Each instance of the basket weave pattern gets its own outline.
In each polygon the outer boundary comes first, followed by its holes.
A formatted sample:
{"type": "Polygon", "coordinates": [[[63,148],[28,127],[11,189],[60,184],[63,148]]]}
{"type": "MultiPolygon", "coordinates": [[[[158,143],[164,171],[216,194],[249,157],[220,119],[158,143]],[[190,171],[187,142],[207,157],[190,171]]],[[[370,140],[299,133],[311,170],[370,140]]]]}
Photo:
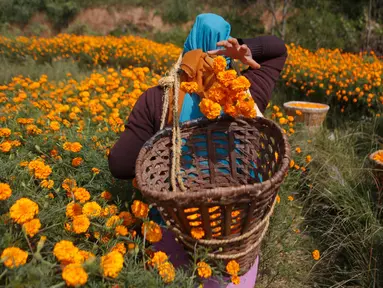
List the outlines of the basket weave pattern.
{"type": "Polygon", "coordinates": [[[286,137],[275,123],[264,118],[250,119],[241,119],[223,118],[216,121],[190,121],[181,127],[182,150],[181,161],[181,173],[187,192],[170,192],[170,176],[172,152],[171,129],[164,129],[153,137],[141,150],[136,164],[137,183],[145,198],[156,205],[167,224],[188,249],[192,250],[197,245],[209,248],[211,258],[226,260],[236,259],[245,273],[252,266],[258,254],[261,241],[267,230],[269,217],[274,207],[276,194],[288,168],[290,157],[290,148],[286,137]],[[204,237],[198,240],[191,237],[191,231],[196,228],[204,231],[204,237]]]}
{"type": "Polygon", "coordinates": [[[318,103],[305,102],[301,101],[292,101],[290,102],[284,103],[284,111],[285,109],[287,115],[295,117],[295,122],[298,123],[303,123],[307,126],[312,127],[317,127],[321,126],[325,119],[328,111],[329,110],[329,106],[324,104],[319,104],[324,106],[323,108],[308,108],[304,107],[290,106],[290,104],[308,103],[313,104],[318,104],[318,103]],[[297,115],[296,112],[297,110],[301,111],[303,115],[297,115]]]}

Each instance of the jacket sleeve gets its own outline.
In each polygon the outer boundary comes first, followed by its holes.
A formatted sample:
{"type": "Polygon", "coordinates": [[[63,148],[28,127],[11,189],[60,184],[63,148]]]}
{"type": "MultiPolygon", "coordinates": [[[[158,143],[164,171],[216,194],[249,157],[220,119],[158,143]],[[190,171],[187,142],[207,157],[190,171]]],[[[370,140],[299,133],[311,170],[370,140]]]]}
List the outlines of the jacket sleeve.
{"type": "Polygon", "coordinates": [[[109,168],[113,176],[119,179],[130,179],[135,177],[135,166],[137,158],[141,148],[147,140],[149,140],[155,133],[155,122],[153,110],[156,88],[150,88],[139,97],[131,113],[125,126],[125,130],[121,133],[120,137],[111,150],[108,158],[109,168]]]}
{"type": "Polygon", "coordinates": [[[246,44],[249,48],[251,50],[253,59],[261,65],[261,69],[252,69],[250,68],[243,72],[243,74],[251,83],[250,91],[261,112],[264,112],[271,98],[272,92],[283,68],[287,57],[287,48],[282,40],[274,36],[262,36],[251,39],[238,39],[240,44],[246,44]]]}

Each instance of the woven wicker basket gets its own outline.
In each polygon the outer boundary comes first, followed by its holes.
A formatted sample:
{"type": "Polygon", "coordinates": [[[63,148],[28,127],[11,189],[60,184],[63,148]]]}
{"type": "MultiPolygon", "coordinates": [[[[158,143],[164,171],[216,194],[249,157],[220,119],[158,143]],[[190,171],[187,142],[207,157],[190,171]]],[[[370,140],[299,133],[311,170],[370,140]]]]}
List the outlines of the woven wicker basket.
{"type": "Polygon", "coordinates": [[[321,126],[326,117],[328,111],[330,107],[325,104],[309,102],[301,101],[291,101],[283,104],[285,111],[288,116],[295,116],[295,123],[305,123],[306,126],[313,127],[317,127],[321,126]],[[292,104],[309,104],[320,105],[324,108],[312,108],[292,106],[292,104]],[[297,115],[296,110],[302,111],[302,115],[297,115]]]}
{"type": "Polygon", "coordinates": [[[136,165],[136,177],[139,188],[146,199],[157,206],[169,229],[173,231],[183,243],[187,249],[192,250],[198,245],[208,248],[210,258],[229,261],[235,259],[241,265],[241,272],[245,273],[253,264],[258,254],[261,241],[267,230],[270,216],[274,207],[276,195],[288,169],[290,158],[290,147],[286,137],[275,123],[264,118],[246,119],[224,117],[215,121],[191,121],[182,125],[181,130],[182,145],[181,174],[187,192],[170,192],[170,177],[172,150],[171,128],[162,130],[146,143],[140,152],[136,165]],[[190,236],[193,229],[204,230],[204,238],[197,240],[190,236]]]}

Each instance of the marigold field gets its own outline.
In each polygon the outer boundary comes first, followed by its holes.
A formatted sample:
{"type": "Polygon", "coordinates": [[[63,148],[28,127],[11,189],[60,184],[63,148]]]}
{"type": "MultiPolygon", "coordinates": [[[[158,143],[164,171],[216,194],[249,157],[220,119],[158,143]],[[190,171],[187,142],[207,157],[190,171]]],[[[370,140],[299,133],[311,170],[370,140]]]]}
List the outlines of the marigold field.
{"type": "MultiPolygon", "coordinates": [[[[178,57],[181,49],[173,45],[162,45],[134,36],[117,38],[109,36],[104,37],[61,35],[53,38],[0,38],[0,49],[2,56],[18,63],[31,56],[36,62],[74,61],[96,70],[79,79],[69,73],[59,81],[50,80],[43,72],[37,80],[24,75],[14,76],[10,82],[0,84],[0,286],[15,287],[57,287],[85,285],[89,287],[160,287],[166,285],[177,287],[192,287],[213,276],[221,277],[226,267],[211,267],[203,252],[197,254],[187,270],[176,270],[168,260],[167,254],[153,251],[151,244],[160,240],[162,235],[158,225],[148,219],[148,208],[131,184],[113,179],[108,169],[107,156],[119,133],[124,130],[124,125],[135,102],[146,89],[157,84],[161,76],[178,57]],[[132,192],[136,197],[128,197],[132,192]]],[[[358,55],[326,50],[311,52],[300,47],[288,45],[289,57],[282,75],[286,87],[304,99],[320,99],[322,103],[330,103],[338,112],[372,116],[379,116],[383,99],[382,77],[383,73],[383,62],[372,53],[358,55]]],[[[270,104],[266,114],[280,124],[291,139],[293,159],[290,164],[291,169],[278,200],[278,204],[298,212],[291,189],[299,181],[304,179],[302,187],[311,190],[316,181],[308,175],[315,150],[307,148],[315,140],[300,137],[300,125],[295,124],[295,117],[285,115],[279,105],[270,104]]],[[[322,257],[315,246],[310,244],[302,259],[311,266],[322,257]]],[[[299,234],[297,225],[287,227],[294,237],[299,234]]],[[[237,270],[230,273],[233,282],[237,282],[237,270]]]]}

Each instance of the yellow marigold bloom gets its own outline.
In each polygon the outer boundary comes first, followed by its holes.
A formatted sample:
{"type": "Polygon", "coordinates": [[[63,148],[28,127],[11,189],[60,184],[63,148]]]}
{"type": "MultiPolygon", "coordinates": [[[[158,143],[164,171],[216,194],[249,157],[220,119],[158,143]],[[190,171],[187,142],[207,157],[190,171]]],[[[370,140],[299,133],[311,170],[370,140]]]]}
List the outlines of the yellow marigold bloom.
{"type": "Polygon", "coordinates": [[[238,92],[245,91],[250,88],[251,84],[249,80],[244,76],[239,76],[238,78],[234,79],[231,83],[230,88],[235,91],[238,92]]]}
{"type": "Polygon", "coordinates": [[[40,159],[39,159],[29,162],[28,167],[28,168],[31,173],[34,173],[34,176],[38,179],[45,179],[49,177],[49,176],[52,172],[52,170],[49,165],[45,165],[44,161],[40,159]]]}
{"type": "Polygon", "coordinates": [[[103,191],[100,196],[102,198],[108,201],[112,199],[112,195],[111,193],[107,191],[103,191]]]}
{"type": "Polygon", "coordinates": [[[77,189],[77,185],[76,180],[72,179],[70,179],[66,178],[63,182],[62,184],[62,188],[68,192],[69,192],[75,189],[76,187],[77,189]]]}
{"type": "Polygon", "coordinates": [[[10,208],[10,216],[16,223],[21,224],[33,219],[38,213],[39,209],[37,204],[31,200],[27,198],[21,198],[15,202],[10,208]]]}
{"type": "Polygon", "coordinates": [[[217,74],[220,72],[225,71],[226,67],[227,67],[227,63],[226,59],[222,56],[217,56],[213,61],[213,65],[214,73],[217,74]]]}
{"type": "Polygon", "coordinates": [[[279,112],[280,110],[281,109],[277,106],[275,105],[274,104],[273,109],[275,112],[279,112]]]}
{"type": "Polygon", "coordinates": [[[20,164],[20,167],[24,167],[28,166],[29,162],[27,161],[24,161],[20,162],[19,166],[20,164]]]}
{"type": "Polygon", "coordinates": [[[217,103],[205,98],[202,100],[199,105],[201,111],[207,118],[211,120],[216,118],[220,115],[221,111],[221,106],[217,103]]]}
{"type": "Polygon", "coordinates": [[[73,159],[71,164],[72,164],[73,167],[77,167],[81,165],[83,163],[83,159],[81,157],[77,157],[73,159]]]}
{"type": "Polygon", "coordinates": [[[309,163],[311,162],[312,158],[310,155],[307,155],[306,158],[306,162],[309,163]]]}
{"type": "Polygon", "coordinates": [[[282,117],[280,119],[279,117],[279,122],[282,126],[283,125],[288,123],[288,120],[286,118],[282,117]]]}
{"type": "Polygon", "coordinates": [[[257,116],[256,114],[255,107],[255,103],[252,97],[245,92],[241,92],[240,94],[239,92],[238,100],[236,106],[237,112],[245,117],[249,118],[253,118],[257,116]]]}
{"type": "Polygon", "coordinates": [[[55,121],[52,121],[49,126],[50,126],[50,128],[54,131],[58,131],[60,130],[60,126],[59,122],[55,121]]]}
{"type": "Polygon", "coordinates": [[[127,254],[126,253],[126,248],[123,242],[120,242],[118,243],[113,247],[111,251],[113,252],[114,251],[121,253],[123,255],[127,254]]]}
{"type": "Polygon", "coordinates": [[[82,213],[87,216],[90,217],[99,217],[101,214],[102,209],[101,207],[97,202],[93,201],[91,202],[89,202],[85,203],[82,209],[82,213]]]}
{"type": "Polygon", "coordinates": [[[233,275],[232,277],[231,275],[231,280],[234,285],[239,285],[240,283],[240,277],[237,275],[233,275]]]}
{"type": "Polygon", "coordinates": [[[154,243],[159,242],[162,238],[162,231],[159,225],[156,223],[152,221],[150,221],[142,224],[141,230],[142,234],[146,235],[146,238],[149,242],[154,243]]]}
{"type": "Polygon", "coordinates": [[[120,219],[123,219],[123,225],[127,227],[128,227],[134,223],[135,221],[135,219],[131,213],[127,211],[123,211],[118,215],[120,219]]]}
{"type": "Polygon", "coordinates": [[[41,223],[39,219],[33,219],[29,221],[24,223],[22,226],[28,236],[32,237],[39,232],[39,231],[41,227],[41,223]]]}
{"type": "Polygon", "coordinates": [[[27,134],[32,135],[38,135],[42,133],[42,130],[40,129],[35,125],[28,125],[26,126],[27,134]]]}
{"type": "Polygon", "coordinates": [[[194,93],[198,91],[198,87],[199,88],[197,83],[195,82],[182,82],[180,86],[181,89],[187,93],[194,93]]]}
{"type": "Polygon", "coordinates": [[[9,137],[11,134],[11,130],[8,128],[0,128],[0,137],[9,137]]]}
{"type": "Polygon", "coordinates": [[[119,225],[115,227],[116,236],[122,235],[120,236],[126,236],[128,234],[128,230],[125,226],[121,225],[119,225]]]}
{"type": "Polygon", "coordinates": [[[74,195],[75,199],[79,201],[80,203],[84,203],[90,199],[90,193],[84,188],[76,188],[74,191],[74,195]]]}
{"type": "Polygon", "coordinates": [[[227,89],[221,85],[219,84],[215,84],[208,90],[207,94],[207,98],[212,101],[221,104],[219,105],[224,105],[227,100],[227,89]]]}
{"type": "Polygon", "coordinates": [[[63,144],[63,148],[64,150],[76,153],[81,151],[82,147],[82,145],[78,142],[66,142],[63,144]]]}
{"type": "Polygon", "coordinates": [[[196,239],[200,239],[204,237],[205,235],[205,230],[204,232],[203,228],[199,227],[193,227],[191,230],[191,236],[196,239]]]}
{"type": "Polygon", "coordinates": [[[5,153],[9,152],[12,148],[12,146],[10,142],[7,141],[0,144],[0,150],[5,153]]]}
{"type": "Polygon", "coordinates": [[[158,266],[158,270],[159,274],[164,282],[166,283],[170,283],[174,281],[175,275],[175,270],[173,265],[169,262],[166,262],[158,266]]]}
{"type": "Polygon", "coordinates": [[[110,228],[115,226],[119,224],[121,222],[119,217],[115,215],[113,216],[112,216],[108,219],[106,223],[105,222],[106,227],[110,228]]]}
{"type": "Polygon", "coordinates": [[[288,195],[288,200],[291,201],[295,200],[294,199],[294,197],[290,195],[289,197],[288,195]]]}
{"type": "Polygon", "coordinates": [[[73,231],[77,234],[85,233],[88,229],[90,225],[90,221],[88,217],[85,215],[79,215],[73,217],[72,228],[73,231]]]}
{"type": "Polygon", "coordinates": [[[211,277],[212,273],[212,269],[211,269],[210,265],[205,262],[200,262],[198,263],[197,264],[197,269],[198,275],[202,278],[206,278],[206,279],[211,277]]]}
{"type": "Polygon", "coordinates": [[[74,246],[73,242],[66,240],[62,240],[54,245],[53,253],[57,259],[59,261],[63,264],[78,263],[82,263],[84,259],[82,255],[78,252],[81,251],[75,246],[74,246]]]}
{"type": "Polygon", "coordinates": [[[319,250],[315,250],[312,252],[312,256],[314,260],[318,261],[320,258],[320,254],[319,250]]]}
{"type": "Polygon", "coordinates": [[[135,217],[140,218],[147,218],[149,210],[149,208],[147,204],[143,203],[143,202],[138,200],[134,200],[133,204],[131,206],[132,213],[133,213],[135,217]]]}
{"type": "Polygon", "coordinates": [[[11,269],[19,267],[25,265],[28,257],[28,253],[16,247],[10,247],[5,249],[4,249],[2,253],[0,258],[2,262],[3,262],[5,266],[11,269]]]}
{"type": "Polygon", "coordinates": [[[293,168],[295,164],[295,161],[292,159],[291,158],[289,165],[290,168],[293,168]]]}
{"type": "Polygon", "coordinates": [[[124,261],[123,257],[120,253],[116,251],[112,251],[106,255],[101,257],[101,266],[103,273],[104,277],[107,277],[116,278],[121,270],[122,270],[124,261]]]}
{"type": "Polygon", "coordinates": [[[52,180],[44,180],[40,183],[41,187],[48,189],[52,189],[54,185],[54,181],[52,180]]]}
{"type": "Polygon", "coordinates": [[[240,266],[239,266],[238,262],[234,261],[236,260],[231,260],[231,261],[227,263],[226,267],[226,271],[231,275],[236,275],[238,274],[240,270],[240,266]]]}
{"type": "Polygon", "coordinates": [[[293,116],[289,116],[287,117],[288,121],[293,122],[294,121],[294,117],[293,116]]]}
{"type": "Polygon", "coordinates": [[[168,257],[165,252],[159,251],[157,252],[155,252],[152,258],[149,262],[151,266],[155,267],[159,267],[162,264],[168,261],[168,257]]]}
{"type": "Polygon", "coordinates": [[[9,185],[10,184],[4,183],[0,183],[0,201],[8,199],[12,194],[12,190],[9,185]]]}
{"type": "Polygon", "coordinates": [[[94,167],[91,169],[93,173],[97,175],[98,174],[100,173],[100,170],[97,168],[94,167]]]}
{"type": "Polygon", "coordinates": [[[226,87],[228,87],[231,83],[231,81],[235,79],[237,76],[237,74],[235,70],[229,70],[225,71],[222,71],[217,74],[217,79],[226,87]]]}
{"type": "Polygon", "coordinates": [[[300,147],[298,147],[295,149],[296,153],[300,154],[302,151],[300,147]]]}
{"type": "Polygon", "coordinates": [[[70,202],[66,207],[66,217],[71,218],[82,214],[82,208],[80,204],[74,202],[70,202]]]}
{"type": "Polygon", "coordinates": [[[84,261],[91,260],[89,259],[96,258],[94,254],[88,251],[83,250],[79,250],[79,254],[83,257],[84,261]]]}
{"type": "Polygon", "coordinates": [[[62,275],[62,277],[65,281],[67,286],[73,287],[77,287],[86,284],[88,280],[88,275],[84,269],[80,264],[69,264],[63,268],[62,275]]]}

